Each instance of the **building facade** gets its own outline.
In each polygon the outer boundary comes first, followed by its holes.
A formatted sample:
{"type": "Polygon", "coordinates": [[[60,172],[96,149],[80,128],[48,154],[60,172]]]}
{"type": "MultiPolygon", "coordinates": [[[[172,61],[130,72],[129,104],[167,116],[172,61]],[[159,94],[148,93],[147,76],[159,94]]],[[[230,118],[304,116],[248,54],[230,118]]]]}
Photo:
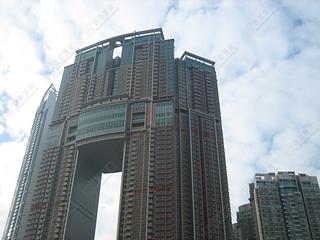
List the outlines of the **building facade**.
{"type": "MultiPolygon", "coordinates": [[[[271,240],[275,239],[284,240],[320,240],[320,235],[319,231],[320,225],[320,192],[318,183],[316,177],[303,174],[296,175],[294,172],[277,172],[279,173],[256,174],[253,183],[249,184],[250,190],[250,202],[248,206],[251,208],[253,226],[251,230],[255,231],[255,239],[264,240],[271,240]]],[[[240,231],[242,231],[242,227],[239,223],[239,218],[238,220],[240,231]]]]}
{"type": "Polygon", "coordinates": [[[233,223],[232,227],[233,225],[233,234],[234,240],[240,240],[240,229],[238,223],[233,223]]]}
{"type": "Polygon", "coordinates": [[[237,223],[239,238],[237,239],[242,240],[256,240],[256,237],[254,227],[254,222],[252,210],[250,203],[248,203],[240,206],[239,205],[239,209],[236,215],[237,215],[237,223]]]}
{"type": "Polygon", "coordinates": [[[113,37],[76,51],[75,63],[65,67],[51,123],[46,130],[47,135],[42,152],[38,154],[40,167],[34,174],[36,183],[33,191],[29,192],[31,203],[28,209],[24,227],[17,232],[18,239],[94,239],[96,220],[102,173],[122,172],[120,204],[117,235],[117,239],[204,239],[227,240],[232,239],[232,229],[226,167],[217,84],[214,62],[185,51],[181,58],[174,59],[174,39],[165,40],[160,28],[113,37]]]}
{"type": "Polygon", "coordinates": [[[25,224],[30,213],[31,197],[30,192],[34,192],[36,183],[37,174],[40,170],[40,162],[39,158],[44,148],[44,141],[47,137],[47,130],[51,121],[57,96],[57,92],[52,84],[45,93],[37,110],[30,134],[18,179],[12,202],[6,224],[3,236],[3,239],[22,239],[22,237],[18,236],[23,230],[25,224]]]}
{"type": "Polygon", "coordinates": [[[311,238],[315,240],[319,240],[320,238],[320,194],[319,185],[316,177],[314,176],[309,176],[305,174],[299,174],[296,179],[297,179],[299,191],[300,191],[303,199],[303,203],[305,208],[307,219],[308,224],[310,231],[311,238]]]}

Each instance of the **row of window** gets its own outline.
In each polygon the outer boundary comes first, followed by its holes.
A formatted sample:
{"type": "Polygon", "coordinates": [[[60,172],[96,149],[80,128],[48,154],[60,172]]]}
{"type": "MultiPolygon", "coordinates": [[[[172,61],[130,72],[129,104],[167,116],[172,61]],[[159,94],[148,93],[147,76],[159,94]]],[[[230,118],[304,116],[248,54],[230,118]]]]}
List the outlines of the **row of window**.
{"type": "Polygon", "coordinates": [[[156,126],[165,126],[172,125],[173,121],[173,105],[172,101],[162,101],[164,102],[159,102],[155,103],[155,116],[156,126]]]}

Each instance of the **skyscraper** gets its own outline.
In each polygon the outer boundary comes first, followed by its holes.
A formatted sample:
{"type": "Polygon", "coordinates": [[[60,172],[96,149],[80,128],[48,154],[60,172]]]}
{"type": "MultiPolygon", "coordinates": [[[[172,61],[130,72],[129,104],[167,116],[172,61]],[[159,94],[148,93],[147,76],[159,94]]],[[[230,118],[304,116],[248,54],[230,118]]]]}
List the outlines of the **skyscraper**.
{"type": "Polygon", "coordinates": [[[250,186],[250,205],[254,213],[253,220],[255,224],[254,229],[256,232],[257,239],[264,240],[270,240],[274,239],[285,240],[320,240],[320,192],[318,183],[316,177],[303,174],[295,175],[295,172],[278,172],[277,174],[273,173],[263,174],[256,174],[253,182],[250,186]]]}
{"type": "Polygon", "coordinates": [[[306,213],[307,217],[308,224],[310,229],[311,235],[314,240],[320,239],[320,191],[318,182],[316,177],[314,176],[309,176],[305,174],[300,174],[295,178],[297,178],[299,191],[301,192],[306,213]]]}
{"type": "Polygon", "coordinates": [[[250,203],[249,203],[239,206],[239,210],[237,213],[237,229],[239,233],[239,240],[256,240],[254,225],[254,221],[252,211],[252,207],[251,209],[250,203]]]}
{"type": "Polygon", "coordinates": [[[233,230],[233,239],[236,240],[240,240],[240,229],[238,223],[234,223],[232,224],[233,230]]]}
{"type": "Polygon", "coordinates": [[[6,235],[6,239],[90,239],[94,239],[97,211],[102,173],[122,172],[120,204],[117,235],[117,239],[206,239],[227,240],[232,239],[232,230],[227,178],[218,93],[214,62],[196,55],[186,52],[179,59],[174,59],[174,39],[165,40],[161,28],[131,33],[107,39],[78,50],[73,64],[65,67],[56,104],[51,123],[46,130],[47,135],[43,150],[37,154],[39,168],[31,172],[35,177],[33,189],[27,193],[31,203],[25,210],[24,226],[18,225],[15,235],[6,235]]]}
{"type": "Polygon", "coordinates": [[[22,239],[22,237],[17,237],[26,222],[29,213],[31,202],[31,196],[29,193],[35,191],[37,174],[40,171],[39,158],[44,147],[44,140],[46,139],[48,126],[50,124],[55,104],[57,93],[53,85],[51,85],[45,93],[37,110],[32,127],[22,164],[17,183],[4,232],[3,239],[22,239]]]}

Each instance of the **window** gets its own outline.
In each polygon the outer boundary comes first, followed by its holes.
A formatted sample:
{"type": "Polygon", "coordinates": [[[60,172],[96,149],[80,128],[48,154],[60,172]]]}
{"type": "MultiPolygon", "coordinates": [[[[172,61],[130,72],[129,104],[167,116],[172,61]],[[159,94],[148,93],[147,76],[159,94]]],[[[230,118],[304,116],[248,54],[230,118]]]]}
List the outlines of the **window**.
{"type": "Polygon", "coordinates": [[[140,102],[138,103],[134,103],[132,106],[132,128],[140,128],[145,126],[145,119],[146,103],[144,102],[140,102]]]}
{"type": "Polygon", "coordinates": [[[156,109],[155,114],[156,122],[156,126],[167,126],[172,125],[173,121],[173,105],[172,101],[165,101],[161,102],[157,102],[155,105],[156,109]]]}

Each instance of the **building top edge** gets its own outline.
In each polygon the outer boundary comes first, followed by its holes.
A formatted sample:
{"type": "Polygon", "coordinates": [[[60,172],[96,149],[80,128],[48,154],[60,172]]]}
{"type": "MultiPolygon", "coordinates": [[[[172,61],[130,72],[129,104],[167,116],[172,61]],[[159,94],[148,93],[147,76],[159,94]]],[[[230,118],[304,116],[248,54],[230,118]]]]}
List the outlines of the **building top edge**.
{"type": "Polygon", "coordinates": [[[182,54],[181,59],[184,60],[187,58],[191,58],[189,59],[195,60],[207,65],[214,67],[215,63],[214,61],[204,58],[195,54],[191,53],[187,51],[186,51],[182,54]]]}
{"type": "Polygon", "coordinates": [[[131,37],[137,37],[143,35],[153,34],[157,33],[161,35],[162,40],[164,40],[164,35],[162,29],[163,28],[156,28],[147,30],[139,31],[135,31],[133,32],[120,35],[109,38],[106,39],[95,43],[77,50],[76,49],[76,54],[89,50],[97,46],[109,43],[114,43],[112,42],[120,41],[126,38],[131,37]]]}

